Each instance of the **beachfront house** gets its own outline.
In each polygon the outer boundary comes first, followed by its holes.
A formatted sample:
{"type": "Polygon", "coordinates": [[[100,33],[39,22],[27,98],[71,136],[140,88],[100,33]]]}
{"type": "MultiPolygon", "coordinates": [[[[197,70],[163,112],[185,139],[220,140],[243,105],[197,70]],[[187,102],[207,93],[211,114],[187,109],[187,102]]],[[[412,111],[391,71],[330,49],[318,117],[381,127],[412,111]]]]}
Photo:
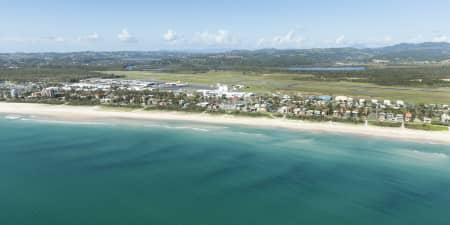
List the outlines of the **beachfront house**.
{"type": "Polygon", "coordinates": [[[395,121],[395,118],[393,113],[387,113],[386,116],[386,120],[391,121],[395,121]]]}
{"type": "Polygon", "coordinates": [[[17,98],[21,97],[21,90],[14,88],[10,90],[10,97],[13,98],[17,98]]]}
{"type": "Polygon", "coordinates": [[[381,121],[385,121],[386,119],[386,113],[382,112],[378,114],[378,120],[381,121]]]}
{"type": "Polygon", "coordinates": [[[441,116],[441,122],[445,123],[449,123],[450,122],[450,118],[449,114],[443,113],[441,116]]]}
{"type": "Polygon", "coordinates": [[[404,115],[402,114],[396,114],[395,121],[399,122],[403,122],[404,120],[404,115]]]}
{"type": "Polygon", "coordinates": [[[287,112],[289,111],[287,106],[283,106],[278,109],[278,113],[285,114],[289,113],[287,112]]]}
{"type": "Polygon", "coordinates": [[[103,104],[111,104],[112,103],[112,99],[110,98],[105,97],[105,98],[100,99],[100,103],[103,104]]]}
{"type": "Polygon", "coordinates": [[[405,115],[405,120],[406,122],[410,122],[412,119],[412,113],[410,112],[406,112],[405,115]]]}

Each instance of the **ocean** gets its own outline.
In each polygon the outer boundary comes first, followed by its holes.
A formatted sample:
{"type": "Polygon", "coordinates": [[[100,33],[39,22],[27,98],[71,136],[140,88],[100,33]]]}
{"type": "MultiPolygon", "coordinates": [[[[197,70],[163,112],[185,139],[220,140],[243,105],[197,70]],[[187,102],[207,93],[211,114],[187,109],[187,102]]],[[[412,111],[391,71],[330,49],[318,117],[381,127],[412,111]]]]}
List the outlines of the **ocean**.
{"type": "Polygon", "coordinates": [[[147,224],[162,225],[286,225],[309,224],[419,225],[450,224],[450,147],[429,143],[412,143],[367,137],[234,126],[224,126],[181,122],[141,121],[100,121],[83,123],[47,120],[28,116],[0,115],[0,225],[137,225],[147,224]]]}

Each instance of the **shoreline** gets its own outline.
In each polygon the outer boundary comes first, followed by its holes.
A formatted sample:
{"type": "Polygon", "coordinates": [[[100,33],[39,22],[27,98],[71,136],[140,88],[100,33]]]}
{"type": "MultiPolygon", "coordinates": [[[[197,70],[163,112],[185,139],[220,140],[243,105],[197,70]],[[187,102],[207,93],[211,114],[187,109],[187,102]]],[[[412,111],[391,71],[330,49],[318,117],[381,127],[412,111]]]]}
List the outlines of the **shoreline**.
{"type": "Polygon", "coordinates": [[[179,112],[153,111],[146,111],[142,109],[132,110],[116,110],[113,108],[104,108],[100,106],[79,106],[57,105],[51,105],[27,103],[10,103],[0,102],[0,113],[44,116],[56,119],[72,121],[88,121],[102,119],[132,119],[158,121],[156,120],[196,122],[211,124],[234,125],[240,125],[258,127],[285,129],[301,131],[307,131],[322,132],[338,134],[344,134],[385,138],[397,140],[450,145],[450,131],[425,131],[396,128],[371,126],[355,125],[341,123],[315,122],[281,119],[242,117],[227,115],[216,115],[195,113],[179,112]]]}

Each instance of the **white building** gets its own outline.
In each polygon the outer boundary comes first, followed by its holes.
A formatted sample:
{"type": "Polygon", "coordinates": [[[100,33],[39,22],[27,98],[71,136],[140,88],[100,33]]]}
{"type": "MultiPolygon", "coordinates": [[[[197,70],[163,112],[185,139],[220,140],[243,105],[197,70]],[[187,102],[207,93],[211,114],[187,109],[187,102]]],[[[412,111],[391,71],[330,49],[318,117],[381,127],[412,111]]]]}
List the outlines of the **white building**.
{"type": "Polygon", "coordinates": [[[11,98],[17,98],[21,95],[21,91],[17,89],[14,88],[10,90],[10,94],[11,98]]]}
{"type": "Polygon", "coordinates": [[[41,94],[42,97],[55,97],[57,92],[59,88],[57,87],[50,87],[42,89],[41,94]]]}
{"type": "Polygon", "coordinates": [[[444,114],[441,115],[441,120],[443,123],[447,123],[450,122],[450,116],[449,115],[444,113],[444,114]]]}
{"type": "Polygon", "coordinates": [[[221,97],[232,98],[236,97],[238,98],[249,97],[254,95],[253,93],[237,92],[230,92],[228,87],[229,86],[218,83],[217,85],[217,89],[215,90],[197,90],[197,93],[200,93],[204,96],[213,97],[221,97]]]}
{"type": "Polygon", "coordinates": [[[335,99],[335,101],[340,102],[348,101],[348,97],[346,96],[336,96],[335,99]]]}
{"type": "Polygon", "coordinates": [[[405,105],[404,101],[400,100],[397,100],[396,103],[397,106],[404,106],[405,105]]]}

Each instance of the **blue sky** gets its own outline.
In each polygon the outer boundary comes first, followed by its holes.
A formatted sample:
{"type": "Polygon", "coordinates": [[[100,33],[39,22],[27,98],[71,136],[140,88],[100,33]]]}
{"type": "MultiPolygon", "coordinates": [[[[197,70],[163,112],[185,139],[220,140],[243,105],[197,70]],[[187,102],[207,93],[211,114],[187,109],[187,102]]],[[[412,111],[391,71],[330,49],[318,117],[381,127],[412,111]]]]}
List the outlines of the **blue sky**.
{"type": "Polygon", "coordinates": [[[133,50],[203,50],[228,49],[291,48],[337,47],[350,46],[383,46],[403,42],[450,41],[450,12],[450,0],[379,0],[375,1],[345,0],[336,1],[326,0],[305,1],[301,0],[243,0],[237,1],[189,0],[142,1],[136,0],[119,1],[109,0],[79,0],[75,1],[55,0],[0,0],[0,52],[83,51],[87,50],[102,51],[133,50]]]}

